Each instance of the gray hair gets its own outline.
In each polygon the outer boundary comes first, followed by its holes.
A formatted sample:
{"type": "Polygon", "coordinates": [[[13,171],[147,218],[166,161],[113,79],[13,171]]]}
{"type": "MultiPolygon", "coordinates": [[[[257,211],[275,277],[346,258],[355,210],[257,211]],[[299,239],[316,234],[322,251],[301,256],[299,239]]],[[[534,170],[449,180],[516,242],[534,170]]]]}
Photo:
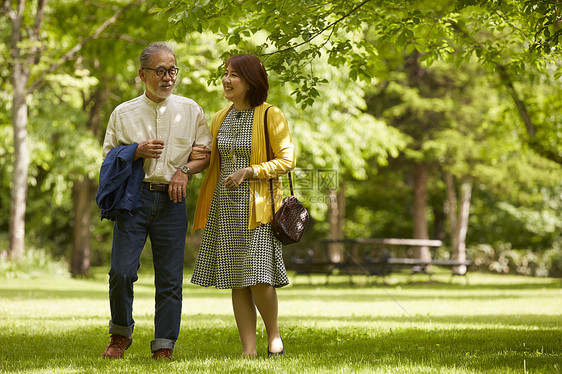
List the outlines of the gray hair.
{"type": "Polygon", "coordinates": [[[147,68],[149,63],[149,59],[151,55],[155,54],[161,51],[166,51],[170,53],[174,56],[175,61],[176,57],[173,49],[169,43],[162,41],[158,42],[154,42],[148,45],[141,53],[139,58],[140,68],[147,68]]]}

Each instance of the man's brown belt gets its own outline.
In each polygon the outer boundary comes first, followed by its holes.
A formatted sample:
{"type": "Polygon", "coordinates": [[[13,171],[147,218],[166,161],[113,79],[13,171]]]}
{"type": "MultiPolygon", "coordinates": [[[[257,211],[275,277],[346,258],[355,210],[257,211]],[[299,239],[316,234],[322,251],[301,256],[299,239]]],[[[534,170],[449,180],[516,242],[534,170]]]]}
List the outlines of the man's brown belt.
{"type": "Polygon", "coordinates": [[[144,188],[151,191],[158,191],[162,192],[163,191],[167,192],[168,190],[168,184],[159,184],[147,182],[143,182],[142,184],[143,188],[144,188]]]}

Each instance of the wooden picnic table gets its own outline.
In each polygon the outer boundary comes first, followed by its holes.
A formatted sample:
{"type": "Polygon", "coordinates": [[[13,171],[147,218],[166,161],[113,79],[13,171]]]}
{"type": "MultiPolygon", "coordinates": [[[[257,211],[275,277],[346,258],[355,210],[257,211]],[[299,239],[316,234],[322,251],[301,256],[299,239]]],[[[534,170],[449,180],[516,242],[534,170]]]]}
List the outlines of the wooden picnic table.
{"type": "Polygon", "coordinates": [[[432,277],[430,266],[442,266],[452,268],[452,275],[465,275],[467,272],[456,272],[455,270],[462,267],[466,270],[473,263],[469,260],[445,259],[436,258],[437,249],[443,245],[442,240],[399,238],[363,238],[361,239],[349,239],[327,240],[322,241],[322,251],[315,251],[309,248],[297,250],[291,255],[291,265],[297,274],[310,274],[315,273],[326,274],[327,278],[337,271],[347,274],[351,277],[356,274],[386,276],[400,268],[412,268],[412,273],[423,272],[432,277]],[[432,259],[421,259],[413,257],[410,248],[428,247],[432,249],[432,259]],[[338,262],[330,259],[329,247],[335,245],[343,245],[343,256],[338,262]]]}

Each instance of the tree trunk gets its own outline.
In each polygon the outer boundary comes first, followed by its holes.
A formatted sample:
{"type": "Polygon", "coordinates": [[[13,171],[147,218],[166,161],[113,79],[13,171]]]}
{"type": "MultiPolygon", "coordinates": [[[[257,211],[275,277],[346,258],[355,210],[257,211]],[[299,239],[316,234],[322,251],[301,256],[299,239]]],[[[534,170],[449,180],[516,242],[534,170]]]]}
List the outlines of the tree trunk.
{"type": "Polygon", "coordinates": [[[90,267],[91,244],[90,239],[91,209],[92,201],[95,196],[95,185],[92,180],[85,176],[81,179],[74,182],[73,190],[74,212],[73,243],[73,248],[71,256],[71,274],[73,277],[80,276],[88,276],[90,267]]]}
{"type": "MultiPolygon", "coordinates": [[[[458,247],[455,253],[454,258],[461,261],[465,261],[467,259],[466,248],[466,238],[468,227],[468,222],[471,199],[472,184],[468,182],[464,182],[461,187],[462,192],[461,203],[461,207],[459,212],[458,227],[459,225],[458,234],[458,247]]],[[[465,274],[467,270],[467,266],[463,265],[454,269],[455,273],[460,274],[465,274]]]]}
{"type": "MultiPolygon", "coordinates": [[[[16,261],[20,260],[23,256],[25,248],[25,222],[27,191],[28,191],[27,181],[30,159],[28,152],[27,116],[28,112],[26,100],[27,94],[26,90],[30,75],[28,67],[31,63],[30,59],[34,50],[22,51],[21,42],[23,37],[25,1],[20,0],[17,5],[17,9],[12,9],[10,3],[6,2],[6,10],[12,24],[10,39],[10,54],[12,66],[12,74],[11,78],[13,86],[12,107],[13,140],[15,149],[14,160],[14,167],[11,191],[10,221],[9,228],[9,257],[16,261]]],[[[30,32],[29,40],[37,40],[42,14],[43,1],[39,1],[35,25],[30,32]]]]}
{"type": "MultiPolygon", "coordinates": [[[[73,244],[71,258],[70,270],[73,277],[89,275],[91,252],[90,229],[92,214],[92,204],[97,188],[97,182],[84,175],[82,178],[74,182],[73,190],[74,212],[73,244]]],[[[86,126],[91,134],[97,138],[101,125],[101,112],[109,96],[109,86],[105,84],[99,86],[92,97],[84,103],[84,111],[88,110],[89,103],[92,103],[89,113],[89,119],[86,126]]]]}
{"type": "Polygon", "coordinates": [[[340,185],[340,188],[336,195],[338,204],[338,222],[337,231],[339,238],[344,239],[344,225],[345,221],[346,203],[345,188],[346,186],[343,180],[340,185]]]}
{"type": "Polygon", "coordinates": [[[452,174],[448,173],[446,175],[446,189],[447,203],[446,207],[448,215],[450,229],[451,247],[453,254],[457,252],[459,247],[459,228],[457,220],[457,200],[454,178],[452,174]]]}
{"type": "Polygon", "coordinates": [[[25,223],[26,203],[28,187],[27,181],[30,159],[28,152],[27,113],[27,109],[25,87],[28,80],[22,72],[23,68],[20,63],[16,63],[14,67],[14,87],[12,113],[12,117],[14,133],[13,137],[15,153],[14,156],[14,171],[11,192],[10,224],[9,229],[9,254],[10,258],[16,261],[20,260],[23,256],[25,247],[25,223]]]}
{"type": "MultiPolygon", "coordinates": [[[[428,227],[426,215],[427,201],[427,171],[425,165],[420,163],[415,165],[417,167],[414,171],[414,203],[413,210],[414,230],[413,235],[414,239],[429,239],[428,231],[428,227]]],[[[428,246],[416,247],[415,257],[424,260],[431,260],[431,254],[428,246]]]]}
{"type": "MultiPolygon", "coordinates": [[[[457,260],[464,261],[467,259],[466,248],[466,236],[468,228],[468,222],[471,198],[472,184],[468,182],[463,182],[461,186],[461,198],[459,211],[457,213],[457,197],[454,182],[454,178],[449,172],[446,175],[447,201],[447,208],[450,225],[451,235],[452,258],[457,260]]],[[[453,269],[456,274],[465,274],[468,268],[463,265],[453,269]]]]}
{"type": "MultiPolygon", "coordinates": [[[[334,189],[329,189],[329,212],[330,234],[329,236],[331,240],[339,240],[344,238],[343,228],[345,213],[345,186],[342,182],[339,192],[334,189]]],[[[338,263],[344,261],[344,246],[342,242],[328,245],[328,253],[330,261],[338,263]]]]}

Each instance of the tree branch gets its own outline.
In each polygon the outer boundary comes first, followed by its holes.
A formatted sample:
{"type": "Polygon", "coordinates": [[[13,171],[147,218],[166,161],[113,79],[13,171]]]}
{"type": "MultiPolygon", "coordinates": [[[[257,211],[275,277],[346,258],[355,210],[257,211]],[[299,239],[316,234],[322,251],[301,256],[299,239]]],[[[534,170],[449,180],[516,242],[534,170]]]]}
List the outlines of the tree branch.
{"type": "Polygon", "coordinates": [[[292,46],[283,49],[268,53],[262,55],[264,56],[270,56],[279,53],[281,53],[297,48],[310,42],[318,36],[328,29],[333,27],[354,13],[360,8],[372,0],[365,0],[346,14],[341,17],[337,20],[329,24],[321,30],[307,39],[302,42],[292,46]]]}
{"type": "Polygon", "coordinates": [[[46,77],[61,66],[66,62],[74,58],[77,53],[90,41],[96,39],[110,26],[116,22],[119,17],[131,8],[140,5],[148,0],[138,0],[133,2],[132,2],[117,11],[113,16],[108,19],[101,25],[90,35],[67,52],[60,58],[58,62],[52,65],[45,71],[41,75],[27,90],[27,94],[31,93],[41,84],[42,84],[46,77]]]}
{"type": "Polygon", "coordinates": [[[10,38],[10,53],[12,61],[14,65],[14,70],[18,70],[18,73],[21,73],[24,68],[21,59],[21,50],[18,44],[21,40],[22,36],[23,14],[23,11],[25,7],[25,0],[20,0],[19,2],[17,11],[11,8],[11,6],[7,0],[4,4],[8,11],[12,22],[12,32],[10,38]]]}
{"type": "Polygon", "coordinates": [[[526,127],[527,133],[530,138],[535,138],[536,134],[535,128],[525,105],[520,98],[506,69],[502,64],[497,63],[495,64],[502,82],[507,86],[511,94],[513,100],[526,127]]]}
{"type": "Polygon", "coordinates": [[[44,10],[48,0],[39,0],[38,3],[37,10],[32,31],[32,38],[36,41],[39,37],[40,29],[44,14],[44,10]]]}
{"type": "MultiPolygon", "coordinates": [[[[30,33],[29,38],[31,42],[40,41],[40,33],[41,25],[43,20],[45,7],[48,1],[49,0],[39,0],[37,5],[37,9],[36,13],[33,27],[30,33]]],[[[27,65],[30,66],[33,64],[38,63],[40,58],[40,48],[34,43],[32,43],[32,49],[31,53],[27,56],[27,65]]]]}

